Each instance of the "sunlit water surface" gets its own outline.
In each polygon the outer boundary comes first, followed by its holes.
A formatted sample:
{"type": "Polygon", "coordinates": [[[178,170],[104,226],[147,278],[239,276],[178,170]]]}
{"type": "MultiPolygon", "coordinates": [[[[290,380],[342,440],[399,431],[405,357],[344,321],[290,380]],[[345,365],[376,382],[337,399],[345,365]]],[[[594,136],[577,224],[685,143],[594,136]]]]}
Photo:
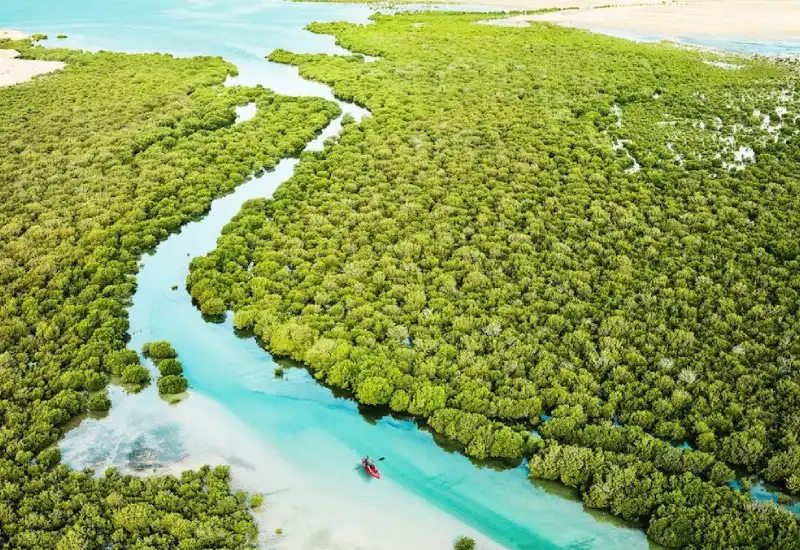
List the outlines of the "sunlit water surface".
{"type": "MultiPolygon", "coordinates": [[[[376,420],[363,417],[352,400],[336,397],[301,369],[288,369],[283,380],[274,378],[275,362],[251,339],[237,337],[229,321],[219,324],[204,321],[183,287],[191,258],[211,251],[221,230],[247,199],[268,196],[291,175],[296,159],[282,161],[274,171],[241,185],[235,193],[215,201],[210,214],[162,243],[154,255],[144,257],[130,314],[131,348],[138,351],[146,340],[169,340],[178,352],[190,384],[189,398],[171,407],[151,387],[134,396],[111,387],[112,411],[105,419],[87,419],[67,434],[61,445],[64,460],[73,467],[102,470],[112,465],[133,472],[176,471],[206,463],[232,465],[235,486],[267,494],[267,505],[259,516],[263,548],[449,549],[455,537],[464,534],[477,538],[481,548],[647,548],[643,532],[584,509],[571,491],[557,484],[529,483],[524,466],[500,471],[475,465],[463,456],[444,450],[412,422],[386,416],[376,420]],[[358,470],[359,457],[365,454],[381,457],[382,480],[369,480],[358,470]]],[[[268,63],[263,57],[277,47],[299,52],[348,53],[328,38],[303,31],[308,22],[343,20],[367,24],[371,10],[364,6],[243,0],[74,0],[70,2],[0,0],[0,26],[70,36],[57,44],[70,47],[138,52],[169,52],[178,55],[220,55],[239,66],[240,75],[228,84],[260,84],[289,95],[314,95],[334,99],[328,87],[300,79],[294,68],[268,63]]],[[[325,138],[339,133],[338,119],[309,148],[320,149],[325,138]]],[[[358,118],[369,114],[354,106],[340,103],[344,111],[358,118]]],[[[252,111],[241,109],[237,123],[245,123],[252,111]]]]}

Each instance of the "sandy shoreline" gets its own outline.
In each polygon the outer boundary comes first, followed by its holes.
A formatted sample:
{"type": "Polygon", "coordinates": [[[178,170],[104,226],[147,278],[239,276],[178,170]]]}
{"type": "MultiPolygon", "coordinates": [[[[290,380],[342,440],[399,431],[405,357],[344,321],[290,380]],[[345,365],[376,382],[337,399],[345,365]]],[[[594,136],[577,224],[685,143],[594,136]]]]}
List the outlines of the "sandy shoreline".
{"type": "MultiPolygon", "coordinates": [[[[693,38],[754,40],[773,43],[782,42],[800,42],[800,2],[793,0],[693,0],[660,4],[616,6],[605,8],[590,8],[531,15],[515,16],[495,23],[508,26],[526,26],[529,21],[546,21],[611,34],[626,33],[657,36],[667,39],[693,38]]],[[[539,4],[538,0],[531,3],[539,4]]]]}
{"type": "Polygon", "coordinates": [[[20,31],[11,29],[0,29],[0,39],[20,40],[21,39],[28,38],[26,34],[20,31]]]}
{"type": "Polygon", "coordinates": [[[62,69],[65,66],[63,62],[16,59],[20,52],[13,50],[0,50],[0,87],[9,86],[25,82],[39,75],[48,73],[62,69]]]}
{"type": "MultiPolygon", "coordinates": [[[[473,6],[489,6],[497,8],[507,8],[520,11],[537,10],[552,8],[564,9],[568,8],[589,9],[611,4],[622,6],[669,3],[674,0],[428,0],[432,4],[465,4],[473,6]]],[[[416,3],[420,0],[401,0],[405,2],[416,3]]]]}
{"type": "MultiPolygon", "coordinates": [[[[14,50],[0,49],[0,87],[9,86],[25,82],[39,75],[49,73],[63,68],[65,64],[61,62],[17,59],[20,53],[14,50]]],[[[19,31],[7,29],[0,29],[0,39],[6,39],[17,40],[27,38],[26,34],[19,31]]]]}

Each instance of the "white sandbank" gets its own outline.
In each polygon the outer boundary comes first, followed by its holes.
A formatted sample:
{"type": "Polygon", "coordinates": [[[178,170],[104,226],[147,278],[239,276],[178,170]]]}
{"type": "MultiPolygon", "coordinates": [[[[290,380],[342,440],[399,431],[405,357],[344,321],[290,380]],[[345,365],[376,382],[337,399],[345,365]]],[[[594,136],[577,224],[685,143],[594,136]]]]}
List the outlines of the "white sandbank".
{"type": "Polygon", "coordinates": [[[508,8],[517,11],[529,11],[553,8],[562,9],[572,8],[583,9],[587,9],[598,8],[602,6],[612,4],[622,6],[648,4],[660,4],[665,2],[670,3],[674,0],[431,0],[430,4],[466,4],[476,6],[489,6],[501,8],[508,8]]]}
{"type": "MultiPolygon", "coordinates": [[[[190,391],[187,399],[172,407],[153,396],[150,388],[136,395],[125,395],[120,388],[111,386],[109,392],[113,405],[110,415],[102,420],[85,419],[79,427],[68,432],[61,445],[62,457],[75,468],[91,467],[101,474],[107,467],[117,466],[121,471],[138,475],[174,474],[206,464],[231,466],[232,488],[265,494],[265,504],[254,513],[259,525],[259,548],[273,550],[393,550],[450,548],[457,535],[467,535],[476,539],[480,550],[499,550],[499,546],[475,530],[397,486],[388,478],[376,483],[347,484],[347,493],[342,492],[343,485],[336,479],[322,480],[316,475],[310,481],[300,466],[292,463],[226,409],[210,398],[190,391]],[[133,449],[137,449],[139,467],[136,471],[126,467],[133,449]],[[173,457],[165,466],[158,466],[168,455],[173,457]]],[[[321,444],[315,433],[308,453],[321,452],[320,460],[340,450],[335,440],[321,444]]],[[[355,470],[341,475],[360,476],[355,470]]]]}
{"type": "MultiPolygon", "coordinates": [[[[0,50],[0,87],[9,86],[27,81],[36,76],[62,69],[65,64],[61,62],[17,59],[19,52],[12,50],[0,50]]],[[[0,29],[0,39],[6,39],[17,40],[27,38],[25,34],[19,31],[7,29],[0,29]]]]}
{"type": "Polygon", "coordinates": [[[21,39],[28,38],[26,34],[20,31],[11,29],[0,29],[0,39],[20,40],[21,39]]]}
{"type": "Polygon", "coordinates": [[[457,4],[480,5],[511,9],[520,11],[537,10],[552,8],[557,8],[561,9],[570,8],[588,9],[610,4],[619,5],[659,4],[665,2],[670,2],[673,0],[430,0],[430,4],[457,4]]]}
{"type": "MultiPolygon", "coordinates": [[[[619,33],[628,33],[677,39],[685,37],[721,38],[775,42],[800,42],[800,2],[796,0],[698,0],[642,5],[620,5],[612,0],[613,7],[580,9],[529,15],[516,16],[496,22],[495,24],[514,26],[525,26],[530,21],[545,21],[612,34],[619,33]]],[[[538,0],[532,0],[530,4],[539,4],[538,0]]]]}
{"type": "MultiPolygon", "coordinates": [[[[450,548],[456,534],[468,534],[481,541],[481,549],[498,548],[472,529],[384,479],[380,485],[365,483],[361,486],[349,486],[350,494],[342,496],[339,483],[332,478],[328,487],[309,483],[298,469],[217,403],[196,393],[183,403],[171,408],[181,426],[190,463],[181,461],[173,465],[170,473],[176,474],[188,468],[195,468],[203,464],[231,464],[233,487],[265,494],[265,506],[255,514],[259,524],[259,544],[263,549],[362,550],[424,548],[450,548]],[[282,529],[282,534],[276,535],[276,529],[282,529]]],[[[331,440],[331,446],[325,446],[325,454],[330,453],[336,442],[331,440]]]]}

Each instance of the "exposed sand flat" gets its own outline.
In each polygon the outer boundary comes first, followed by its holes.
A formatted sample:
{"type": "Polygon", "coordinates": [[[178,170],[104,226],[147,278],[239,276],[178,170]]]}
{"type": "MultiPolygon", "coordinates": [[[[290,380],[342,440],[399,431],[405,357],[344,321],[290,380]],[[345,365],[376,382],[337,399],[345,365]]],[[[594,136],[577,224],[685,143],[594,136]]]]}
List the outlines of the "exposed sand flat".
{"type": "MultiPolygon", "coordinates": [[[[450,4],[454,3],[461,4],[493,6],[503,8],[507,8],[520,11],[527,10],[537,10],[551,8],[561,8],[559,9],[571,8],[588,9],[610,4],[626,6],[630,5],[670,3],[674,0],[429,0],[433,4],[450,4]]],[[[403,3],[416,3],[421,0],[403,0],[403,3]]]]}
{"type": "MultiPolygon", "coordinates": [[[[547,21],[601,32],[616,33],[622,32],[673,38],[687,37],[732,38],[773,42],[800,42],[800,0],[692,0],[660,4],[616,6],[607,8],[583,9],[532,15],[517,16],[496,22],[501,25],[524,26],[529,21],[547,21]]],[[[618,4],[612,0],[606,3],[618,4]]]]}
{"type": "MultiPolygon", "coordinates": [[[[0,49],[0,87],[8,86],[25,82],[36,76],[62,69],[65,65],[61,62],[17,59],[19,52],[12,50],[7,50],[0,49]]],[[[17,40],[27,38],[27,35],[23,32],[11,29],[0,29],[0,40],[4,39],[17,40]]]]}
{"type": "Polygon", "coordinates": [[[0,50],[0,87],[8,86],[21,83],[27,81],[36,76],[58,70],[64,68],[64,63],[52,61],[30,60],[17,59],[19,52],[12,50],[0,50]]]}
{"type": "Polygon", "coordinates": [[[0,39],[6,39],[17,40],[22,39],[28,36],[23,32],[11,29],[0,29],[0,39]]]}

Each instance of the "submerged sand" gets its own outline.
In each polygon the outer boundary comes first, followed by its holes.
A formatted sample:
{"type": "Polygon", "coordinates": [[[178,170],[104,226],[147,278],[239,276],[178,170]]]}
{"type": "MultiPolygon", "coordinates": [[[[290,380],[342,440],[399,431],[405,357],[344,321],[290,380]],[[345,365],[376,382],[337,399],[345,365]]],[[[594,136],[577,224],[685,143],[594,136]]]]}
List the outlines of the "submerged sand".
{"type": "MultiPolygon", "coordinates": [[[[482,550],[500,550],[499,546],[473,529],[384,478],[379,485],[366,482],[346,485],[348,494],[341,493],[343,486],[338,479],[320,480],[319,476],[311,476],[283,456],[280,449],[272,447],[225,408],[211,398],[190,391],[187,399],[175,406],[169,406],[154,395],[154,388],[129,396],[112,385],[108,390],[113,403],[111,413],[103,420],[87,419],[61,442],[62,457],[73,468],[92,468],[99,473],[114,465],[124,473],[137,475],[168,474],[178,475],[186,469],[195,469],[205,464],[231,466],[232,488],[265,495],[265,505],[254,514],[259,524],[259,547],[271,550],[391,550],[451,548],[455,537],[462,534],[476,538],[482,550]],[[136,468],[131,468],[131,454],[136,454],[136,468]]],[[[342,449],[333,438],[321,445],[318,433],[303,432],[296,436],[314,439],[317,445],[308,447],[310,455],[324,449],[321,461],[342,449]]],[[[341,475],[361,477],[355,469],[341,475]]]]}
{"type": "MultiPolygon", "coordinates": [[[[52,61],[30,60],[18,59],[19,53],[14,50],[0,49],[0,87],[9,86],[25,82],[36,76],[62,69],[65,63],[52,61]]],[[[20,31],[2,29],[0,32],[0,39],[7,39],[18,40],[28,37],[20,31]]]]}
{"type": "MultiPolygon", "coordinates": [[[[494,23],[511,26],[525,26],[530,21],[545,21],[612,34],[627,33],[642,35],[653,35],[676,39],[687,37],[722,38],[774,42],[800,42],[800,0],[692,0],[643,5],[618,5],[602,8],[597,7],[529,15],[516,16],[494,23]]],[[[522,3],[539,4],[539,0],[518,0],[522,3]]]]}

